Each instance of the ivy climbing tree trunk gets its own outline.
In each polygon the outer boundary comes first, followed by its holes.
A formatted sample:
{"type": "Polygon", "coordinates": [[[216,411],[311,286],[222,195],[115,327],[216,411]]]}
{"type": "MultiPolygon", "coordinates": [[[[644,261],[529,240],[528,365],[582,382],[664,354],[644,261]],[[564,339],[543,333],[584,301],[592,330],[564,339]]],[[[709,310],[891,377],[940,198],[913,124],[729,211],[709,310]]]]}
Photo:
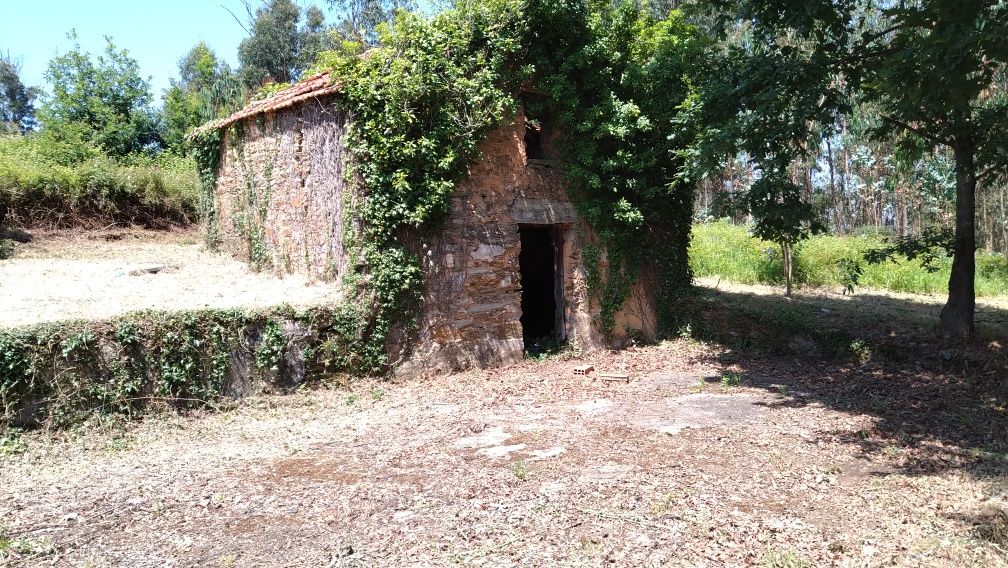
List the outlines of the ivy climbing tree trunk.
{"type": "Polygon", "coordinates": [[[956,221],[954,245],[954,254],[949,283],[949,294],[947,302],[941,312],[940,319],[942,332],[945,338],[953,340],[964,340],[972,336],[974,329],[975,295],[974,282],[976,266],[975,255],[976,246],[975,223],[975,201],[976,185],[975,150],[969,141],[957,140],[953,147],[956,165],[956,221]]]}

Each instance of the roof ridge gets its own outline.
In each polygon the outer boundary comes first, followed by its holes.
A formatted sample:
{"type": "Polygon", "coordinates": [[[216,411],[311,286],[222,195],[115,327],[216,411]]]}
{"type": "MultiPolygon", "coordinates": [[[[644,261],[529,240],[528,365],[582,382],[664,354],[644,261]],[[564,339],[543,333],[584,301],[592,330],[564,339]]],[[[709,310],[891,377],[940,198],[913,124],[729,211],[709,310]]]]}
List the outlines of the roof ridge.
{"type": "Polygon", "coordinates": [[[321,71],[308,77],[303,78],[287,87],[274,93],[267,98],[250,101],[242,108],[225,118],[214,120],[196,128],[190,135],[213,130],[218,130],[244,119],[290,107],[308,99],[338,94],[341,89],[341,85],[331,81],[332,75],[330,71],[321,71]]]}

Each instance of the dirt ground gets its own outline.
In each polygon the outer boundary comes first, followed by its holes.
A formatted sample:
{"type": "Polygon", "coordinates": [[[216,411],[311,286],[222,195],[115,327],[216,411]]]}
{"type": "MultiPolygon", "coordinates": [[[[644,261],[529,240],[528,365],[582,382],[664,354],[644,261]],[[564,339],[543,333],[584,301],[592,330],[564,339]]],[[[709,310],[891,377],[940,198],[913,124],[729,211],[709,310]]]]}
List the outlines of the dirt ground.
{"type": "Polygon", "coordinates": [[[503,368],[400,383],[373,381],[315,387],[286,396],[255,396],[226,411],[183,416],[167,411],[127,425],[95,425],[65,434],[28,433],[6,439],[0,462],[0,563],[16,566],[750,566],[1008,566],[1008,420],[1000,384],[904,364],[843,362],[738,353],[685,338],[655,346],[577,357],[568,354],[503,368]],[[586,362],[595,365],[594,377],[574,377],[572,367],[586,362]],[[598,372],[627,372],[630,383],[603,381],[598,372]]]}
{"type": "Polygon", "coordinates": [[[70,319],[102,319],[126,312],[147,309],[177,310],[202,308],[261,307],[287,303],[303,306],[333,301],[340,297],[334,287],[308,281],[302,276],[291,275],[281,279],[266,273],[257,273],[229,256],[206,251],[198,228],[168,232],[159,232],[136,229],[110,229],[99,231],[33,232],[31,242],[16,245],[14,257],[0,261],[0,327],[70,319]]]}

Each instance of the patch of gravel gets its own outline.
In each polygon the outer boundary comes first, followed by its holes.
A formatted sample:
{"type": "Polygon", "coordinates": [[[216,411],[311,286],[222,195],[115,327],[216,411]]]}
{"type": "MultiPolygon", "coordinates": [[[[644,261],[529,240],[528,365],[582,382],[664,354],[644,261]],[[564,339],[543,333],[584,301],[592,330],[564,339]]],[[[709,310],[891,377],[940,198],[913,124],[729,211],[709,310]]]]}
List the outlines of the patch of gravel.
{"type": "Polygon", "coordinates": [[[170,310],[209,308],[264,307],[287,303],[301,307],[339,301],[339,293],[335,286],[310,281],[301,275],[288,275],[280,278],[268,273],[255,273],[245,264],[226,255],[209,252],[203,246],[199,229],[166,233],[137,230],[35,234],[32,242],[18,245],[13,258],[0,261],[0,327],[73,319],[103,319],[127,312],[147,309],[170,310]]]}

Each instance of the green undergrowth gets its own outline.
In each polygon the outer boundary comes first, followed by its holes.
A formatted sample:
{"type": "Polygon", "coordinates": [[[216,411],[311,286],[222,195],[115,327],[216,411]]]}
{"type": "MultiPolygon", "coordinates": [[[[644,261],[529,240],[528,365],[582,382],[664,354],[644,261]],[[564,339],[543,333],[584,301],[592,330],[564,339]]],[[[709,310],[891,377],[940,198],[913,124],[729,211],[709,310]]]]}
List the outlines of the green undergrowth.
{"type": "MultiPolygon", "coordinates": [[[[947,294],[951,257],[938,258],[937,271],[928,271],[920,262],[899,258],[894,262],[869,264],[861,260],[865,251],[882,247],[886,243],[879,235],[847,236],[816,235],[796,248],[796,282],[808,286],[844,288],[846,284],[843,265],[847,261],[859,261],[863,270],[854,291],[859,287],[920,294],[947,294]]],[[[753,238],[745,226],[734,225],[726,221],[694,225],[690,251],[690,264],[697,277],[717,277],[746,284],[783,285],[783,270],[779,248],[772,243],[753,238]]],[[[978,296],[995,296],[1008,294],[1008,260],[1000,255],[977,251],[976,292],[978,296]]]]}
{"type": "Polygon", "coordinates": [[[194,160],[163,152],[156,157],[137,155],[121,160],[114,160],[85,145],[70,147],[34,134],[0,136],[0,222],[10,226],[69,227],[83,225],[103,225],[115,222],[142,225],[158,228],[195,221],[200,210],[199,183],[194,160]]]}
{"type": "Polygon", "coordinates": [[[68,426],[98,414],[134,415],[155,402],[185,409],[210,405],[223,397],[237,397],[261,388],[287,389],[330,374],[364,375],[379,372],[360,347],[367,344],[373,329],[356,305],[297,309],[287,306],[256,310],[205,310],[174,312],[138,312],[99,322],[62,322],[0,330],[0,427],[68,426]]]}

